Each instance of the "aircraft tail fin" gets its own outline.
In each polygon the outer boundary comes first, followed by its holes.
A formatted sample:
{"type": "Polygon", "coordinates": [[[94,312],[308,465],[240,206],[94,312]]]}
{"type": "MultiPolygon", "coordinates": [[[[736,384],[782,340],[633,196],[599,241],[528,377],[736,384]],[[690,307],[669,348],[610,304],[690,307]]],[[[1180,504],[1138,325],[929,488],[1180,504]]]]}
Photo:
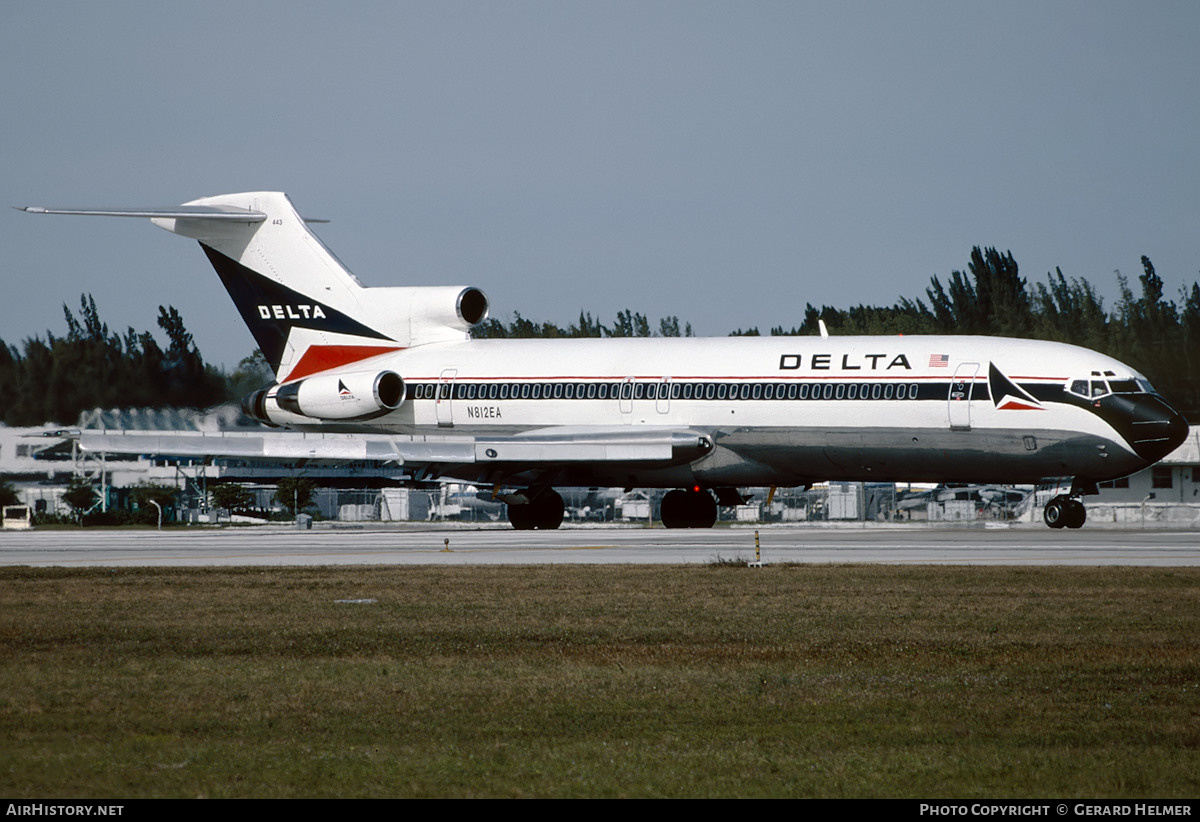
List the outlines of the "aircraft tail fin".
{"type": "Polygon", "coordinates": [[[317,238],[283,192],[250,192],[201,198],[176,207],[140,209],[78,209],[24,208],[29,213],[146,217],[161,228],[199,242],[280,382],[291,381],[325,370],[346,366],[367,358],[421,344],[465,338],[471,326],[487,318],[488,300],[481,290],[471,287],[364,287],[317,238]]]}

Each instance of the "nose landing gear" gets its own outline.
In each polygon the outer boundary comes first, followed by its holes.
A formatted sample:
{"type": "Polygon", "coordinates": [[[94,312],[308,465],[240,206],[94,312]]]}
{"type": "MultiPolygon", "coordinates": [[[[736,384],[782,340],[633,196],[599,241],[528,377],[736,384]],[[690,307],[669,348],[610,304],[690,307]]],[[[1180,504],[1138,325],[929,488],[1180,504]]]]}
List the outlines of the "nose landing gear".
{"type": "Polygon", "coordinates": [[[1050,500],[1044,507],[1043,516],[1044,521],[1050,528],[1059,529],[1065,527],[1075,529],[1082,527],[1086,520],[1086,509],[1081,501],[1068,495],[1058,495],[1050,500]]]}

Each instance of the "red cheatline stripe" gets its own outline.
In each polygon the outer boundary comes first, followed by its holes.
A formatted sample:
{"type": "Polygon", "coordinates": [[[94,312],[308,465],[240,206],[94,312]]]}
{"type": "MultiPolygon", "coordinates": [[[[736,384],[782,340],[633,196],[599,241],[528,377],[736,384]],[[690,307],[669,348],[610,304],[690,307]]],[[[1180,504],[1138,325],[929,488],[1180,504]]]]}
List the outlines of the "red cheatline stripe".
{"type": "Polygon", "coordinates": [[[285,381],[293,381],[312,374],[346,365],[386,353],[403,350],[400,346],[385,347],[381,346],[314,346],[309,347],[302,356],[300,360],[287,376],[285,381]]]}

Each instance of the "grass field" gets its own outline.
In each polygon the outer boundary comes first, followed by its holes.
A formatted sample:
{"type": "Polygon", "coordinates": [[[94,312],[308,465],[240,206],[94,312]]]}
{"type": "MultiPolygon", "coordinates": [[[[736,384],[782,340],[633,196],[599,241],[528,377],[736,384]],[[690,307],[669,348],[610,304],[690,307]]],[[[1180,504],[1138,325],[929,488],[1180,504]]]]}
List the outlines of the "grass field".
{"type": "Polygon", "coordinates": [[[1195,797],[1200,795],[1200,571],[1194,569],[773,566],[760,570],[716,566],[181,569],[0,569],[0,795],[15,798],[444,796],[467,797],[1195,797]]]}

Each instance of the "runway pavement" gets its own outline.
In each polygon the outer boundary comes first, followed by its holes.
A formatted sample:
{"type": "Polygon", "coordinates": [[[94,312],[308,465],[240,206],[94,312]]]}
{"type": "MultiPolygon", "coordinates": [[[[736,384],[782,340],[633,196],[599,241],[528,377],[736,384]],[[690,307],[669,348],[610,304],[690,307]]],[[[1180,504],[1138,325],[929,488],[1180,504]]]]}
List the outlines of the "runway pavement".
{"type": "MultiPolygon", "coordinates": [[[[516,532],[506,527],[481,529],[412,524],[382,527],[296,529],[292,527],[214,528],[175,528],[164,530],[47,530],[0,532],[0,565],[87,567],[153,566],[310,565],[649,564],[711,563],[720,560],[755,560],[755,527],[721,527],[709,530],[672,530],[638,527],[571,527],[554,531],[516,532]]],[[[1054,531],[1041,527],[954,528],[911,526],[824,528],[809,526],[759,526],[762,561],[769,563],[888,563],[893,564],[1194,566],[1200,564],[1200,534],[1195,532],[1090,530],[1054,531]]]]}

